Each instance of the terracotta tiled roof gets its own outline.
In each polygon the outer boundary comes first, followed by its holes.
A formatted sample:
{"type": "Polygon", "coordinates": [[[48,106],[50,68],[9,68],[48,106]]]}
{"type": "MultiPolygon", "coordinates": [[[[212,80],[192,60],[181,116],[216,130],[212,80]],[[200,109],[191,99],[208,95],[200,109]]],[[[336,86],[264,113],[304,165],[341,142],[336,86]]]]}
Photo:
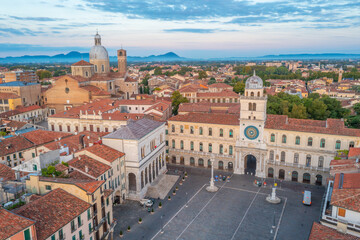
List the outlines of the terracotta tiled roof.
{"type": "Polygon", "coordinates": [[[215,83],[210,85],[207,87],[212,88],[230,88],[232,89],[233,87],[227,84],[223,83],[215,83]]]}
{"type": "Polygon", "coordinates": [[[1,123],[0,124],[6,124],[6,127],[9,127],[15,130],[16,128],[17,130],[21,128],[27,124],[26,122],[23,122],[11,120],[0,120],[1,123]]]}
{"type": "Polygon", "coordinates": [[[91,177],[87,176],[76,170],[75,170],[68,174],[69,177],[73,179],[91,180],[94,180],[91,177]]]}
{"type": "Polygon", "coordinates": [[[105,172],[112,168],[111,167],[96,160],[88,156],[84,155],[81,155],[76,158],[73,159],[68,162],[69,166],[89,175],[94,177],[95,178],[99,178],[102,174],[107,173],[105,172]]]}
{"type": "Polygon", "coordinates": [[[49,118],[79,118],[80,116],[80,111],[84,114],[85,114],[87,110],[88,114],[93,114],[94,111],[96,115],[97,113],[98,115],[99,111],[102,113],[115,109],[119,107],[119,102],[121,101],[109,99],[98,99],[91,102],[93,103],[88,103],[78,107],[74,107],[66,111],[54,114],[54,115],[49,116],[49,118]]]}
{"type": "Polygon", "coordinates": [[[340,174],[335,174],[334,187],[332,192],[331,201],[331,205],[337,206],[354,211],[359,212],[360,212],[360,200],[359,202],[360,194],[360,173],[345,173],[344,175],[342,188],[339,188],[340,180],[340,174]]]}
{"type": "Polygon", "coordinates": [[[67,184],[72,184],[76,186],[77,186],[85,191],[89,194],[91,194],[95,192],[99,187],[105,183],[105,181],[98,181],[81,179],[69,178],[63,178],[43,177],[39,177],[40,181],[49,182],[53,182],[67,184]]]}
{"type": "Polygon", "coordinates": [[[110,196],[114,191],[115,190],[109,189],[105,189],[104,192],[104,198],[106,198],[110,196]]]}
{"type": "Polygon", "coordinates": [[[353,147],[349,149],[348,157],[353,157],[360,156],[360,148],[357,148],[353,147]]]}
{"type": "Polygon", "coordinates": [[[28,140],[24,138],[25,137],[18,135],[20,136],[16,136],[1,140],[0,145],[0,156],[4,156],[21,151],[34,147],[34,144],[33,144],[28,140]]]}
{"type": "Polygon", "coordinates": [[[230,125],[238,126],[239,124],[239,116],[235,114],[222,114],[202,113],[188,113],[190,114],[183,115],[179,115],[171,117],[168,121],[190,122],[197,123],[217,124],[230,125]]]}
{"type": "Polygon", "coordinates": [[[72,136],[64,138],[59,141],[48,143],[43,146],[51,150],[59,149],[60,147],[59,145],[69,148],[69,152],[73,153],[78,151],[82,149],[83,147],[80,143],[80,137],[83,136],[85,147],[89,146],[91,144],[98,142],[102,136],[104,136],[108,134],[107,132],[95,132],[85,131],[72,136]]]}
{"type": "Polygon", "coordinates": [[[284,130],[305,132],[336,135],[351,136],[360,136],[360,129],[352,129],[344,127],[344,121],[337,119],[328,119],[324,121],[319,120],[299,119],[288,118],[288,116],[284,115],[274,115],[268,114],[266,121],[265,128],[270,129],[284,130]]]}
{"type": "Polygon", "coordinates": [[[137,82],[137,80],[130,77],[126,77],[125,82],[137,82]]]}
{"type": "Polygon", "coordinates": [[[94,65],[86,61],[82,60],[81,60],[73,64],[71,65],[73,66],[90,66],[94,65]]]}
{"type": "Polygon", "coordinates": [[[145,117],[145,114],[129,113],[121,113],[120,111],[116,111],[111,113],[106,113],[102,114],[102,119],[107,120],[119,120],[128,121],[126,120],[131,119],[135,120],[140,119],[145,117]]]}
{"type": "Polygon", "coordinates": [[[4,112],[0,114],[0,118],[9,118],[9,117],[23,113],[29,112],[34,110],[41,109],[41,107],[37,105],[30,105],[32,106],[23,107],[19,107],[13,110],[6,112],[4,112]]]}
{"type": "Polygon", "coordinates": [[[32,220],[11,212],[5,209],[1,208],[0,209],[0,239],[7,239],[19,232],[24,230],[34,224],[36,222],[32,220]]]}
{"type": "Polygon", "coordinates": [[[64,172],[64,171],[68,170],[68,167],[61,163],[57,164],[55,167],[56,171],[64,172]]]}
{"type": "Polygon", "coordinates": [[[320,224],[314,221],[309,238],[309,240],[353,240],[360,239],[356,237],[348,234],[344,234],[339,232],[336,230],[320,224]]]}
{"type": "Polygon", "coordinates": [[[119,105],[151,105],[155,104],[155,101],[151,99],[146,99],[134,100],[124,99],[119,101],[119,105]]]}
{"type": "Polygon", "coordinates": [[[12,93],[1,92],[0,95],[0,99],[14,99],[19,98],[21,97],[16,94],[12,93]]]}
{"type": "Polygon", "coordinates": [[[9,167],[4,164],[1,164],[0,162],[0,179],[3,179],[5,181],[16,180],[15,174],[15,170],[11,170],[13,169],[9,167]]]}
{"type": "Polygon", "coordinates": [[[125,155],[124,153],[116,150],[112,148],[102,144],[97,144],[90,147],[84,149],[84,151],[90,152],[91,153],[109,162],[112,162],[121,157],[125,155]]]}
{"type": "Polygon", "coordinates": [[[67,133],[50,131],[43,130],[39,129],[31,132],[29,132],[22,134],[26,139],[30,141],[36,145],[40,145],[55,141],[72,135],[71,133],[67,133]]]}
{"type": "Polygon", "coordinates": [[[105,91],[95,86],[91,85],[89,85],[85,86],[81,87],[81,88],[86,90],[90,92],[94,96],[110,96],[111,94],[107,91],[105,91]]]}
{"type": "Polygon", "coordinates": [[[157,102],[146,110],[145,112],[148,112],[153,109],[158,111],[160,112],[164,112],[168,109],[171,108],[171,102],[161,101],[159,101],[157,102]]]}
{"type": "Polygon", "coordinates": [[[16,213],[20,215],[31,219],[36,221],[35,228],[36,226],[37,240],[43,240],[49,238],[53,234],[77,217],[89,209],[91,206],[90,204],[74,196],[61,188],[56,188],[58,189],[53,190],[40,198],[23,206],[16,210],[16,213]]]}

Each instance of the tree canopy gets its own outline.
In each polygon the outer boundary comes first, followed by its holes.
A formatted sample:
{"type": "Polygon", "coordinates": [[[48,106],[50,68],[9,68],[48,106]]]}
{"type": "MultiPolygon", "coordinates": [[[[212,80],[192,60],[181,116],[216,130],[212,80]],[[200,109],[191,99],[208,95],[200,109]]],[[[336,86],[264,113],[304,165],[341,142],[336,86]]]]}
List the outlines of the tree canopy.
{"type": "Polygon", "coordinates": [[[190,101],[185,97],[182,96],[179,91],[174,91],[171,97],[172,100],[173,114],[176,115],[178,114],[178,110],[179,106],[181,103],[186,103],[190,101]]]}

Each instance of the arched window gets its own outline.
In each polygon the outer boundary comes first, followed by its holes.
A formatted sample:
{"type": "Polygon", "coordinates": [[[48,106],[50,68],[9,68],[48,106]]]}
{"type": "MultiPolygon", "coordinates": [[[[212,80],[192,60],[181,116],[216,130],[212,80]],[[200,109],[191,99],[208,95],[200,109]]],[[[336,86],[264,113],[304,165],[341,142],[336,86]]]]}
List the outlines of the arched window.
{"type": "Polygon", "coordinates": [[[184,143],[182,139],[180,142],[180,148],[183,149],[184,149],[184,143]]]}
{"type": "Polygon", "coordinates": [[[200,142],[199,145],[199,151],[201,151],[202,153],[203,149],[203,143],[200,142]]]}
{"type": "Polygon", "coordinates": [[[248,106],[249,111],[252,111],[252,103],[249,103],[248,106]]]}
{"type": "Polygon", "coordinates": [[[311,165],[311,155],[307,154],[309,155],[306,155],[306,167],[310,167],[311,165]]]}
{"type": "Polygon", "coordinates": [[[233,130],[231,128],[229,131],[229,137],[232,138],[233,138],[233,130]]]}
{"type": "Polygon", "coordinates": [[[195,159],[192,157],[190,157],[190,165],[193,166],[195,165],[195,159]]]}
{"type": "Polygon", "coordinates": [[[209,130],[208,135],[211,136],[212,136],[212,128],[209,128],[209,130]]]}
{"type": "Polygon", "coordinates": [[[223,137],[223,129],[220,129],[219,136],[222,137],[223,137]]]}
{"type": "Polygon", "coordinates": [[[256,103],[253,103],[252,107],[253,111],[256,111],[256,103]]]}
{"type": "Polygon", "coordinates": [[[349,148],[354,147],[354,142],[352,141],[350,141],[349,146],[349,148]]]}
{"type": "Polygon", "coordinates": [[[208,150],[211,154],[212,150],[212,144],[210,142],[208,145],[208,150]]]}
{"type": "Polygon", "coordinates": [[[184,129],[183,125],[181,125],[180,128],[180,133],[183,133],[184,129]]]}
{"type": "Polygon", "coordinates": [[[190,143],[190,149],[193,150],[194,150],[194,142],[192,140],[190,143]]]}
{"type": "Polygon", "coordinates": [[[97,65],[95,65],[95,72],[98,72],[97,67],[97,65]]]}
{"type": "Polygon", "coordinates": [[[281,162],[285,162],[285,153],[283,150],[281,153],[281,160],[280,158],[281,162]]]}
{"type": "Polygon", "coordinates": [[[175,148],[175,140],[172,140],[172,148],[175,148]]]}
{"type": "Polygon", "coordinates": [[[296,145],[300,145],[300,138],[301,137],[297,136],[295,142],[296,145]]]}
{"type": "Polygon", "coordinates": [[[254,92],[251,92],[250,96],[253,97],[254,96],[254,92]]]}
{"type": "Polygon", "coordinates": [[[296,153],[294,155],[294,162],[296,165],[299,161],[299,155],[300,154],[296,153]]]}
{"type": "Polygon", "coordinates": [[[269,157],[270,161],[274,161],[274,151],[272,150],[271,149],[269,157]]]}
{"type": "Polygon", "coordinates": [[[324,157],[322,156],[320,156],[318,162],[318,167],[323,167],[324,161],[324,157]]]}
{"type": "Polygon", "coordinates": [[[341,141],[339,140],[336,141],[335,149],[340,149],[341,147],[341,141]]]}
{"type": "Polygon", "coordinates": [[[325,148],[325,139],[321,139],[320,143],[320,147],[323,148],[325,148]]]}
{"type": "Polygon", "coordinates": [[[204,165],[204,161],[201,157],[199,160],[198,158],[198,165],[203,167],[204,165]]]}
{"type": "Polygon", "coordinates": [[[203,128],[201,126],[199,129],[199,135],[203,135],[203,128]]]}
{"type": "Polygon", "coordinates": [[[229,148],[229,155],[233,155],[233,146],[230,145],[229,148]]]}
{"type": "Polygon", "coordinates": [[[224,163],[223,165],[223,161],[219,161],[218,163],[218,167],[219,169],[223,169],[224,163]]]}
{"type": "Polygon", "coordinates": [[[260,92],[259,93],[258,91],[257,96],[260,97],[260,92]]]}
{"type": "Polygon", "coordinates": [[[308,140],[307,146],[312,146],[313,142],[313,138],[311,137],[309,137],[308,140]]]}
{"type": "Polygon", "coordinates": [[[103,72],[105,72],[104,65],[101,65],[102,71],[103,72]]]}
{"type": "Polygon", "coordinates": [[[286,135],[282,135],[282,143],[286,143],[286,135]]]}
{"type": "Polygon", "coordinates": [[[190,128],[190,134],[194,134],[194,127],[192,125],[190,128]]]}
{"type": "Polygon", "coordinates": [[[271,140],[271,142],[275,142],[275,134],[271,134],[270,142],[271,140]]]}
{"type": "Polygon", "coordinates": [[[211,168],[211,160],[209,158],[207,164],[208,168],[211,168]]]}
{"type": "Polygon", "coordinates": [[[219,154],[223,154],[223,146],[224,145],[220,144],[219,149],[219,154]]]}
{"type": "Polygon", "coordinates": [[[172,132],[175,132],[175,125],[172,125],[172,132]]]}
{"type": "Polygon", "coordinates": [[[268,176],[269,178],[273,178],[274,176],[274,169],[273,168],[269,168],[268,171],[268,176]]]}

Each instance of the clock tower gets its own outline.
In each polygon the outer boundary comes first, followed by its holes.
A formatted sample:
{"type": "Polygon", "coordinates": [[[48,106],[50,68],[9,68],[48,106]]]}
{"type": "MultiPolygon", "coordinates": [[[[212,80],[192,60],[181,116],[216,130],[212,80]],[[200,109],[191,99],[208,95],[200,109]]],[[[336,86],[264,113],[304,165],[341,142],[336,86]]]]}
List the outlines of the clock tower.
{"type": "Polygon", "coordinates": [[[242,174],[251,174],[260,177],[265,177],[265,171],[266,145],[264,139],[264,127],[266,119],[267,97],[264,93],[263,82],[261,78],[257,76],[254,70],[254,74],[246,80],[244,95],[240,96],[240,133],[236,143],[236,152],[235,173],[242,174]]]}

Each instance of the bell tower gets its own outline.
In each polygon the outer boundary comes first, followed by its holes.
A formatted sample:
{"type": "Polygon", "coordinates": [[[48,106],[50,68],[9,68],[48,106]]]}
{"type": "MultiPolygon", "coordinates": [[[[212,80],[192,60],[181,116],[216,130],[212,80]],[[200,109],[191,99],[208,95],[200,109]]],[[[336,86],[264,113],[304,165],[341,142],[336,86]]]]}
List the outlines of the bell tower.
{"type": "Polygon", "coordinates": [[[237,150],[235,169],[235,173],[244,174],[253,174],[260,177],[265,176],[265,168],[266,144],[264,140],[264,127],[266,119],[267,97],[264,93],[263,82],[261,78],[257,76],[256,77],[255,70],[253,76],[249,77],[246,82],[244,95],[240,96],[240,133],[236,145],[236,152],[237,150]]]}
{"type": "Polygon", "coordinates": [[[118,65],[118,71],[123,77],[126,74],[127,70],[127,61],[126,50],[122,49],[121,49],[117,51],[118,65]]]}

